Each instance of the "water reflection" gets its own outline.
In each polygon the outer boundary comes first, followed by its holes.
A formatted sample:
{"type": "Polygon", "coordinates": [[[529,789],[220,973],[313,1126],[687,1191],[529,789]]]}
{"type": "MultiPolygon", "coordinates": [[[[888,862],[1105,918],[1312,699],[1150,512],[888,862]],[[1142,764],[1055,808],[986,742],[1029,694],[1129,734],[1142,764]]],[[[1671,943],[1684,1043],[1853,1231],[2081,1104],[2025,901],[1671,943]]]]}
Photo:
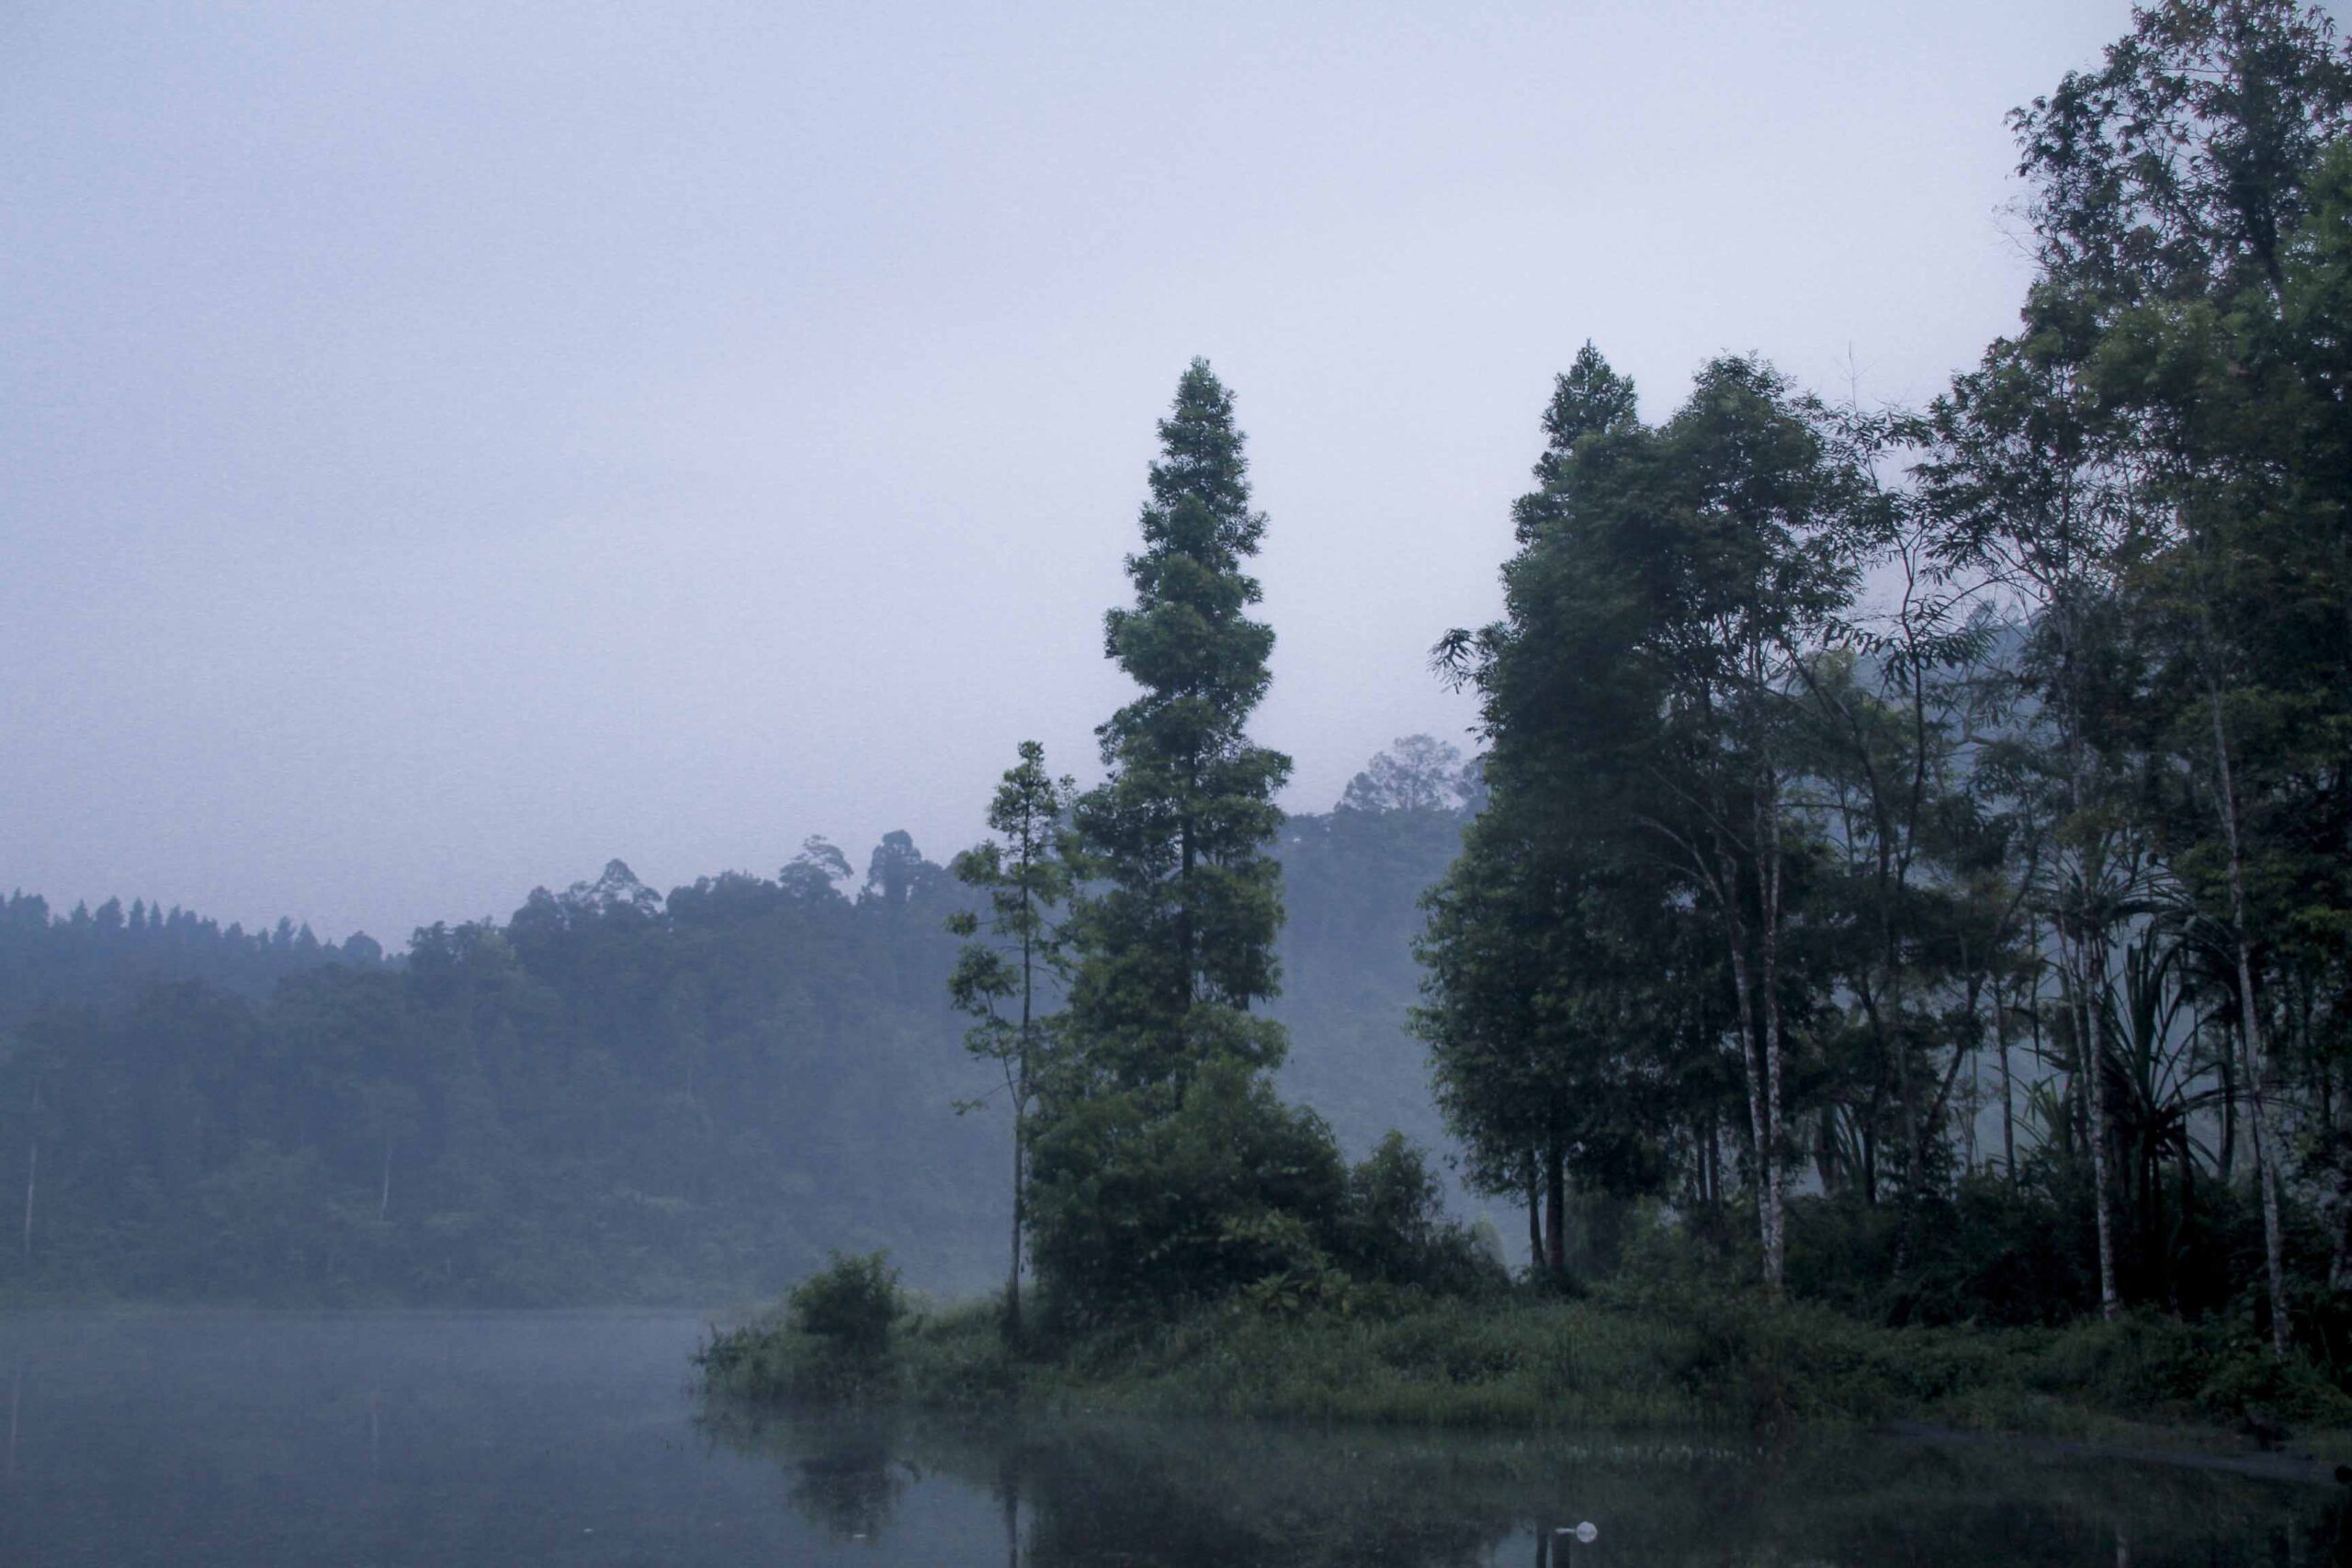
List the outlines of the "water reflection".
{"type": "Polygon", "coordinates": [[[797,1472],[788,1495],[794,1508],[836,1541],[865,1540],[878,1534],[891,1517],[910,1480],[921,1480],[921,1472],[913,1465],[894,1457],[891,1446],[873,1428],[857,1428],[838,1433],[839,1440],[793,1461],[797,1472]]]}
{"type": "Polygon", "coordinates": [[[9,1437],[0,1454],[0,1564],[63,1568],[275,1568],[313,1564],[731,1568],[750,1562],[876,1568],[884,1564],[1463,1564],[1584,1568],[1627,1564],[1892,1563],[2323,1564],[2336,1561],[2343,1487],[2064,1458],[1992,1442],[1859,1441],[1766,1452],[1709,1438],[1504,1439],[1080,1418],[1011,1426],[717,1414],[696,1425],[686,1365],[702,1321],[677,1314],[0,1314],[0,1384],[9,1437]],[[1598,1540],[1571,1548],[1553,1532],[1590,1518],[1598,1540]]]}
{"type": "Polygon", "coordinates": [[[1508,1439],[1075,1418],[1016,1426],[719,1411],[708,1422],[719,1441],[782,1465],[795,1507],[832,1531],[845,1519],[875,1540],[893,1530],[892,1511],[912,1481],[986,1491],[999,1501],[1010,1568],[1118,1562],[1132,1564],[1536,1564],[1538,1568],[1604,1568],[1612,1563],[2202,1564],[2348,1562],[2341,1490],[2287,1480],[2090,1457],[2007,1443],[1940,1444],[1888,1436],[1763,1450],[1702,1439],[1508,1439]],[[1599,1526],[1590,1543],[1568,1532],[1585,1520],[1599,1526]]]}

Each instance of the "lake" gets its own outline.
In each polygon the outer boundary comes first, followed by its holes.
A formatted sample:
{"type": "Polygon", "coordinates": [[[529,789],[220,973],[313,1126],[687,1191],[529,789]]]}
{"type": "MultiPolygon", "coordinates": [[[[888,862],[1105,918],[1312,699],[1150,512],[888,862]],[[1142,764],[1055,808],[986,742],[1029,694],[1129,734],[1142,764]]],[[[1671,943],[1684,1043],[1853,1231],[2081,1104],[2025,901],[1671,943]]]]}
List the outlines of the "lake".
{"type": "Polygon", "coordinates": [[[2063,1453],[2046,1446],[1874,1436],[1769,1449],[1718,1435],[1558,1436],[1512,1439],[1074,1417],[1023,1425],[701,1414],[687,1363],[705,1320],[674,1312],[301,1314],[156,1311],[0,1314],[0,1394],[8,1407],[0,1493],[0,1564],[16,1565],[582,1563],[1430,1564],[2098,1563],[2292,1564],[2344,1562],[2345,1499],[2333,1483],[2063,1453]],[[1589,1545],[1554,1532],[1589,1520],[1598,1532],[1589,1545]]]}

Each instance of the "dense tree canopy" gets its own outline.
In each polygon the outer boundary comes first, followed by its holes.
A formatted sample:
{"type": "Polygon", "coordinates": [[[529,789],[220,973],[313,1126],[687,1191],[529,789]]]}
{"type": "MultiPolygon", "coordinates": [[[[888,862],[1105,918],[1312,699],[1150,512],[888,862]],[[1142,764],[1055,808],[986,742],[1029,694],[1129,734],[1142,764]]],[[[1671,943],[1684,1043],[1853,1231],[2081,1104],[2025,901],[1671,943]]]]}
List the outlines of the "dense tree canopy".
{"type": "Polygon", "coordinates": [[[1441,641],[1441,663],[1480,693],[1493,801],[1429,908],[1425,1009],[1442,1100],[1488,1190],[1557,1193],[1563,1179],[1673,1197],[1694,1235],[1723,1204],[1725,1127],[1768,1288],[1792,1279],[1891,1311],[2053,1317],[2146,1301],[2211,1311],[2234,1293],[2286,1354],[2295,1326],[2298,1214],[2324,1220],[2330,1286],[2352,1283],[2352,1145],[2340,1122],[2352,976],[2345,956],[2352,627],[2338,351],[2352,295],[2342,284],[2352,66],[2324,16],[2284,0],[2171,0],[2136,12],[2132,35],[2015,117],[2041,265],[2020,323],[1923,415],[1826,409],[1755,361],[1717,361],[1664,424],[1644,425],[1631,388],[1589,346],[1557,384],[1497,626],[1441,641]],[[1787,1179],[1809,1163],[1797,1258],[1783,1262],[1787,1179]],[[2258,1211],[2257,1270],[2230,1267],[2258,1211]]]}

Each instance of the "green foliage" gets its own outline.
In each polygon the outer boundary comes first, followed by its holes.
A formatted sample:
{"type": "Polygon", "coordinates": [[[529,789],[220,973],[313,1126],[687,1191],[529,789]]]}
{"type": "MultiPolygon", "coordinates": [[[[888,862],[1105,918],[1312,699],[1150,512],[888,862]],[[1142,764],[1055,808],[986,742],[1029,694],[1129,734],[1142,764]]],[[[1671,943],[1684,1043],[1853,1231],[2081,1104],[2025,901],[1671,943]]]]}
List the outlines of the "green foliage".
{"type": "Polygon", "coordinates": [[[1342,1208],[1346,1181],[1335,1144],[1319,1116],[1282,1103],[1267,1078],[1237,1060],[1212,1060],[1176,1089],[1173,1106],[1137,1091],[1104,1091],[1059,1106],[1035,1143],[1030,1201],[1036,1264],[1052,1287],[1055,1310],[1066,1324],[1088,1325],[1165,1313],[1233,1292],[1268,1276],[1316,1269],[1342,1208]]]}
{"type": "MultiPolygon", "coordinates": [[[[1275,1279],[1229,1302],[1143,1325],[1132,1321],[1058,1341],[1049,1354],[1016,1361],[990,1331],[988,1305],[921,1322],[903,1336],[888,1372],[859,1387],[918,1404],[965,1410],[1069,1407],[1152,1413],[1532,1430],[1696,1427],[1785,1438],[1794,1430],[1910,1420],[2076,1438],[2148,1433],[2126,1423],[2226,1429],[2253,1419],[2342,1431],[2352,1425],[2352,1399],[2306,1365],[2275,1363],[2252,1328],[2188,1325],[2146,1313],[2057,1330],[1873,1326],[1819,1306],[1770,1304],[1750,1292],[1640,1272],[1579,1301],[1525,1287],[1473,1297],[1275,1279]]],[[[724,1336],[704,1357],[713,1390],[756,1398],[803,1397],[841,1386],[820,1374],[806,1340],[780,1324],[724,1336]]]]}
{"type": "MultiPolygon", "coordinates": [[[[1022,1237],[1026,1225],[1027,1148],[1035,1080],[1057,1022],[1045,1006],[1067,976],[1057,915],[1071,896],[1074,881],[1064,851],[1065,820],[1075,788],[1071,780],[1050,775],[1039,743],[1025,740],[1019,748],[1020,761],[1004,774],[989,806],[989,826],[1003,838],[986,841],[956,857],[953,874],[986,898],[989,939],[966,941],[947,984],[952,1004],[975,1021],[965,1035],[968,1053],[994,1064],[1001,1074],[1012,1121],[1013,1159],[1012,1255],[1006,1287],[1005,1328],[1008,1341],[1018,1342],[1023,1330],[1021,1303],[1022,1237]]],[[[979,936],[980,919],[973,911],[959,911],[947,921],[950,932],[969,939],[979,936]]]]}
{"type": "Polygon", "coordinates": [[[938,1001],[954,947],[938,928],[962,893],[944,877],[908,877],[904,908],[736,873],[656,895],[616,863],[595,881],[533,897],[508,922],[426,927],[400,964],[329,964],[287,976],[262,1004],[189,983],[0,1022],[0,1150],[21,1215],[27,1165],[39,1166],[32,1243],[0,1248],[0,1292],[40,1296],[129,1295],[314,1303],[396,1301],[494,1303],[740,1299],[771,1292],[839,1246],[920,1252],[928,1279],[976,1284],[995,1273],[1005,1209],[991,1139],[949,1114],[948,1100],[987,1086],[954,1058],[955,1016],[938,1001]]]}
{"type": "Polygon", "coordinates": [[[1474,1292],[1499,1287],[1505,1277],[1496,1260],[1467,1227],[1446,1216],[1442,1182],[1424,1154],[1400,1133],[1391,1131],[1363,1160],[1350,1169],[1332,1249],[1351,1276],[1388,1285],[1419,1287],[1441,1292],[1474,1292]]]}
{"type": "Polygon", "coordinates": [[[1081,886],[1067,929],[1073,963],[1062,1047],[1040,1085],[1040,1116],[1027,1207],[1036,1260],[1066,1324],[1102,1324],[1253,1288],[1268,1302],[1322,1286],[1325,1250],[1345,1184],[1335,1143],[1321,1118],[1281,1104],[1268,1075],[1285,1054],[1282,1026],[1250,1009],[1275,995],[1280,867],[1269,851],[1283,818],[1272,795],[1289,773],[1289,759],[1250,742],[1245,723],[1266,689],[1272,632],[1246,614],[1261,592],[1242,565],[1259,547],[1265,518],[1250,510],[1241,435],[1233,423],[1231,396],[1198,359],[1181,378],[1140,520],[1144,549],[1127,559],[1136,602],[1105,616],[1105,651],[1143,690],[1099,729],[1107,779],[1077,799],[1071,818],[1081,886]]]}
{"type": "Polygon", "coordinates": [[[1259,583],[1241,569],[1261,540],[1266,519],[1250,510],[1245,461],[1229,394],[1202,360],[1182,377],[1140,519],[1145,549],[1127,559],[1136,604],[1105,615],[1105,652],[1144,689],[1099,729],[1107,779],[1078,799],[1072,819],[1088,887],[1072,910],[1071,937],[1078,957],[1069,1001],[1081,1095],[1096,1086],[1164,1093],[1209,1060],[1227,1055],[1261,1067],[1279,1064],[1284,1046],[1280,1027],[1249,1009],[1276,992],[1275,935],[1280,923],[1279,864],[1266,852],[1283,819],[1272,797],[1290,773],[1289,759],[1249,741],[1245,723],[1268,685],[1272,631],[1245,613],[1261,597],[1259,583]]]}
{"type": "Polygon", "coordinates": [[[1922,418],[1829,409],[1755,360],[1717,360],[1658,426],[1590,344],[1557,383],[1496,625],[1446,635],[1437,660],[1480,696],[1492,801],[1427,903],[1425,1033],[1440,1100],[1479,1188],[1540,1203],[1552,1267],[1564,1270],[1571,1189],[1670,1201],[1714,1267],[1750,1256],[1724,1244],[1727,1215],[1754,1212],[1764,1281],[1887,1322],[2059,1323],[2144,1302],[2201,1323],[2251,1312],[2310,1350],[2335,1344],[2326,1302],[2352,1280],[2352,1145],[2338,1085],[2352,1047],[2343,933],[2351,928],[2352,633],[2341,479],[2352,453],[2341,348],[2352,296],[2352,61],[2324,14],[2289,0],[2191,0],[2135,11],[2132,36],[2015,118],[2041,266],[2021,324],[1922,418]],[[1982,1156],[1985,1068],[1997,1071],[1999,1178],[1982,1156]],[[2333,1232],[2323,1247],[2288,1235],[2317,1213],[2333,1232]],[[1822,1201],[1786,1195],[1808,1156],[1822,1201]]]}
{"type": "MultiPolygon", "coordinates": [[[[532,898],[506,922],[427,928],[403,960],[317,962],[255,1001],[233,964],[158,991],[127,917],[115,950],[96,918],[0,933],[1,991],[26,1010],[0,1014],[0,1159],[13,1215],[0,1259],[0,1298],[164,1297],[280,1303],[705,1302],[755,1299],[822,1263],[828,1249],[888,1247],[914,1282],[967,1292],[1003,1279],[1011,1214],[1001,1121],[952,1114],[956,1100],[1005,1104],[999,1064],[966,1061],[944,991],[957,943],[940,930],[951,913],[987,914],[952,877],[911,878],[905,905],[842,897],[848,859],[826,846],[827,871],[800,857],[778,878],[730,873],[654,895],[615,874],[532,898]],[[19,1244],[28,1136],[39,1144],[35,1239],[29,1260],[19,1244]]],[[[1439,1137],[1418,1048],[1400,1024],[1415,977],[1408,944],[1415,897],[1452,853],[1459,812],[1353,810],[1291,819],[1279,848],[1294,886],[1286,946],[1296,966],[1283,1014],[1300,1039],[1283,1081],[1331,1114],[1346,1145],[1360,1152],[1392,1123],[1439,1137]]],[[[185,915],[155,934],[197,963],[205,922],[185,915]]]]}
{"type": "Polygon", "coordinates": [[[878,1252],[857,1256],[832,1254],[830,1265],[795,1286],[786,1296],[787,1319],[792,1328],[826,1345],[831,1352],[849,1359],[872,1362],[889,1353],[895,1330],[907,1309],[897,1269],[888,1264],[887,1254],[878,1252]]]}

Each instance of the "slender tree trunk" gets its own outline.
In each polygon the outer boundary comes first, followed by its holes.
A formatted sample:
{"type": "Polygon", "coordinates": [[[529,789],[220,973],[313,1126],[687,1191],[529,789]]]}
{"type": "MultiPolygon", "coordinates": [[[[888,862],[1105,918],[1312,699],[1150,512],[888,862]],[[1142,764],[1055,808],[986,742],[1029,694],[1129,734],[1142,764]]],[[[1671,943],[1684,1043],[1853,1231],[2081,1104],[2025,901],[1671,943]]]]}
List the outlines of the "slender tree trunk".
{"type": "Polygon", "coordinates": [[[2256,1032],[2256,1011],[2251,996],[2252,974],[2243,937],[2236,943],[2241,1012],[2240,1035],[2246,1085],[2248,1143],[2264,1215],[2267,1280],[2272,1308],[2272,1348],[2275,1356],[2283,1359],[2289,1352],[2290,1331],[2286,1293],[2282,1233],[2273,1150],[2275,1145],[2269,1134],[2263,1082],[2264,1065],[2256,1032]]]}
{"type": "Polygon", "coordinates": [[[1017,1347],[1022,1337],[1021,1266],[1024,1214],[1024,1159],[1023,1117],[1016,1106],[1013,1137],[1013,1199],[1005,1321],[1005,1330],[1008,1341],[1017,1347]]]}
{"type": "Polygon", "coordinates": [[[1532,1148],[1527,1155],[1526,1199],[1529,1234],[1529,1265],[1531,1271],[1540,1272],[1544,1267],[1545,1252],[1541,1213],[1541,1160],[1532,1148]]]}
{"type": "Polygon", "coordinates": [[[1725,867],[1724,906],[1725,927],[1737,1005],[1737,1016],[1743,1048],[1743,1062],[1752,1133],[1758,1227],[1765,1252],[1765,1280],[1768,1292],[1777,1294],[1777,1282],[1772,1270],[1772,1223],[1766,1169],[1776,1163],[1767,1131],[1763,1085],[1764,1071],[1760,1065],[1760,1032],[1758,1027],[1743,924],[1736,908],[1737,881],[1728,863],[1725,867]]]}
{"type": "MultiPolygon", "coordinates": [[[[2219,1175],[2225,1187],[2233,1181],[2238,1088],[2236,1078],[2235,1053],[2225,1048],[2219,1055],[2217,1060],[2222,1080],[2222,1124],[2219,1163],[2219,1175]]],[[[2199,1026],[2200,1032],[2209,1021],[2200,1018],[2199,1026]]]]}
{"type": "Polygon", "coordinates": [[[385,1142],[382,1168],[379,1203],[379,1221],[388,1218],[393,1153],[393,1140],[388,1135],[385,1142]]]}
{"type": "Polygon", "coordinates": [[[1555,1284],[1564,1283],[1566,1277],[1565,1248],[1565,1152],[1555,1138],[1547,1147],[1545,1157],[1545,1215],[1546,1221],[1545,1260],[1547,1269],[1555,1284]]]}
{"type": "Polygon", "coordinates": [[[2219,688],[2209,680],[2209,702],[2211,716],[2219,799],[2217,804],[2224,833],[2240,1010],[2240,1036],[2247,1087],[2249,1141],[2264,1215],[2267,1283],[2271,1300],[2273,1353],[2282,1360],[2289,1353],[2290,1334],[2283,1257],[2283,1241],[2273,1156],[2275,1144],[2267,1122],[2265,1054],[2262,1046],[2246,928],[2242,852],[2233,774],[2219,688]]]}
{"type": "Polygon", "coordinates": [[[1033,902],[1030,879],[1035,853],[1025,829],[1022,843],[1021,919],[1022,922],[1022,1013],[1017,1060],[1014,1066],[1013,1107],[1012,1211],[1004,1328],[1007,1343],[1017,1349],[1023,1335],[1021,1280],[1025,1205],[1025,1146],[1026,1110],[1031,1093],[1035,1027],[1035,976],[1037,916],[1033,902]]]}
{"type": "Polygon", "coordinates": [[[1763,1143],[1759,1150],[1765,1175],[1764,1268],[1768,1293],[1776,1300],[1782,1294],[1784,1249],[1782,1171],[1779,1156],[1781,1112],[1781,1018],[1778,982],[1781,870],[1781,831],[1777,800],[1777,781],[1767,763],[1766,784],[1759,795],[1763,849],[1760,878],[1761,909],[1760,931],[1764,1029],[1762,1041],[1766,1082],[1763,1143]]]}
{"type": "Polygon", "coordinates": [[[1711,1212],[1717,1202],[1718,1194],[1715,1172],[1716,1149],[1715,1145],[1717,1133],[1714,1113],[1711,1106],[1705,1125],[1693,1134],[1699,1140],[1698,1154],[1698,1176],[1702,1203],[1711,1212]]]}
{"type": "Polygon", "coordinates": [[[2002,1108],[2002,1125],[2005,1177],[2013,1190],[2017,1184],[2014,1130],[2012,1074],[2008,1045],[2008,1015],[2004,1010],[2001,991],[1996,986],[1995,998],[1996,1040],[2003,1096],[2002,1108]]]}
{"type": "MultiPolygon", "coordinates": [[[[2107,1110],[2099,1026],[2108,976],[2106,944],[2094,897],[2098,880],[2087,857],[2078,864],[2080,929],[2072,942],[2077,982],[2078,1055],[2085,1076],[2084,1095],[2092,1164],[2102,1316],[2111,1321],[2120,1314],[2120,1295],[2115,1274],[2107,1110]]],[[[2085,809],[2088,792],[2084,778],[2083,741],[2078,729],[2082,706],[2073,676],[2075,666],[2075,637],[2066,637],[2064,653],[2068,673],[2064,735],[2069,809],[2077,816],[2085,809]]],[[[2061,931],[2062,951],[2068,941],[2061,931]]]]}
{"type": "MultiPolygon", "coordinates": [[[[2116,1277],[2110,1202],[2109,1130],[2099,1027],[2102,1011],[2100,995],[2107,978],[2106,942],[2087,933],[2075,943],[2078,972],[2077,1000],[2079,1054],[2083,1074],[2094,1182],[2094,1202],[2103,1318],[2111,1321],[2120,1315],[2120,1306],[2116,1277]]],[[[2086,910],[2086,922],[2095,918],[2086,910]]]]}
{"type": "Polygon", "coordinates": [[[36,1142],[28,1145],[28,1157],[24,1213],[22,1243],[24,1256],[28,1264],[31,1258],[34,1226],[38,1146],[36,1142]]]}
{"type": "Polygon", "coordinates": [[[1968,1032],[1965,1040],[1971,1084],[1971,1090],[1965,1116],[1962,1122],[1963,1133],[1963,1170],[1971,1175],[1974,1172],[1977,1157],[1977,1122],[1981,1102],[1981,1087],[1978,1069],[1981,1058],[1981,1021],[1977,1009],[1982,987],[1982,976],[1972,974],[1966,984],[1966,1014],[1968,1032]]]}
{"type": "Polygon", "coordinates": [[[1722,1133],[1717,1111],[1711,1105],[1708,1122],[1707,1168],[1710,1207],[1720,1209],[1723,1200],[1721,1169],[1722,1162],[1722,1133]]]}
{"type": "MultiPolygon", "coordinates": [[[[2086,1075],[2084,1100],[2092,1162],[2102,1316],[2109,1321],[2120,1315],[2120,1297],[2115,1274],[2109,1188],[2107,1111],[2098,1023],[2102,1012],[2107,974],[2106,945],[2094,895],[2099,883],[2092,855],[2078,858],[2079,930],[2073,940],[2079,1061],[2086,1075]]],[[[2080,680],[2079,636],[2071,598],[2056,603],[2064,673],[2061,730],[2069,814],[2078,820],[2087,806],[2080,680]]],[[[2058,931],[2063,960],[2069,942],[2064,930],[2058,931]]]]}

